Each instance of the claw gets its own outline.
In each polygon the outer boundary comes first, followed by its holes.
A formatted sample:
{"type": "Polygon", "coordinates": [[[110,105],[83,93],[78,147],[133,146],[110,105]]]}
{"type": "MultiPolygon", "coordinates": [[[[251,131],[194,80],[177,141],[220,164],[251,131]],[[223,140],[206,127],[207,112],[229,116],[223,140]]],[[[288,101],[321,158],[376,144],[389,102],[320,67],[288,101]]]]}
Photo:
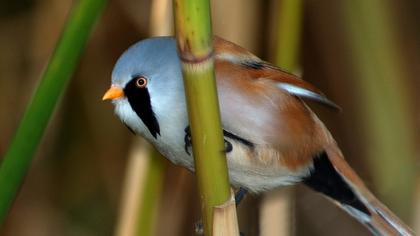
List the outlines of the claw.
{"type": "Polygon", "coordinates": [[[225,147],[225,151],[224,149],[225,153],[228,153],[232,151],[233,149],[233,147],[231,143],[225,139],[224,141],[225,147]]]}
{"type": "Polygon", "coordinates": [[[184,130],[185,134],[184,139],[185,146],[184,147],[185,151],[188,155],[192,155],[191,154],[188,149],[191,145],[192,147],[192,143],[190,127],[188,125],[184,130]]]}
{"type": "MultiPolygon", "coordinates": [[[[192,145],[191,131],[189,126],[187,126],[184,130],[185,134],[184,139],[184,147],[185,151],[188,155],[192,155],[191,154],[189,150],[189,146],[190,148],[192,145]]],[[[233,149],[233,147],[231,143],[225,139],[224,140],[224,145],[225,147],[224,152],[227,153],[231,152],[233,149]]]]}
{"type": "Polygon", "coordinates": [[[194,228],[194,232],[195,230],[196,235],[204,235],[204,228],[201,220],[199,220],[199,221],[195,223],[194,228]]]}
{"type": "Polygon", "coordinates": [[[248,190],[244,188],[240,187],[238,191],[235,194],[235,202],[237,206],[238,206],[248,192],[248,190]]]}

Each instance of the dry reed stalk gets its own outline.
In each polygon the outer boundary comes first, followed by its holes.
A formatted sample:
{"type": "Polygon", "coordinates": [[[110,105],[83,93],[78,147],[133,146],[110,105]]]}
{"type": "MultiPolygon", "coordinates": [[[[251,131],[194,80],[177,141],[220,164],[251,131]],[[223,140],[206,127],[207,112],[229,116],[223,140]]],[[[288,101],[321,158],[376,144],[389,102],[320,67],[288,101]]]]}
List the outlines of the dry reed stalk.
{"type": "MultiPolygon", "coordinates": [[[[155,197],[160,195],[165,167],[163,163],[162,157],[158,154],[156,150],[149,145],[145,145],[145,140],[132,142],[131,151],[127,167],[127,173],[125,181],[124,193],[121,202],[122,206],[118,225],[115,234],[118,236],[126,236],[143,235],[141,236],[153,235],[156,230],[157,204],[160,200],[155,197]],[[148,192],[151,188],[153,192],[152,195],[148,192]]],[[[162,36],[171,34],[172,30],[172,6],[170,0],[154,0],[151,5],[150,24],[150,32],[151,36],[162,36]]]]}

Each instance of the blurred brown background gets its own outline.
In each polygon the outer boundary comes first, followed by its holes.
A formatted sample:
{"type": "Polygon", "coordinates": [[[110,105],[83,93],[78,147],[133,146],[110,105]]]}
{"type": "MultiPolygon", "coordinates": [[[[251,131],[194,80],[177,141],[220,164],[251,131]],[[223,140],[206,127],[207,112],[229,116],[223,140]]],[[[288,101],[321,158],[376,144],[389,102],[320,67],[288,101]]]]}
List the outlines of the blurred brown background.
{"type": "MultiPolygon", "coordinates": [[[[375,30],[378,17],[373,13],[375,5],[366,7],[362,0],[354,1],[303,0],[299,67],[295,71],[322,90],[344,110],[339,114],[316,106],[312,106],[331,130],[346,157],[374,193],[416,230],[420,230],[420,200],[419,165],[420,97],[418,93],[420,86],[420,31],[419,22],[420,2],[415,0],[395,0],[377,1],[388,11],[386,26],[391,39],[381,37],[381,31],[366,31],[371,23],[375,30]],[[406,147],[401,151],[389,145],[380,146],[387,142],[406,147]],[[378,48],[389,44],[393,48],[378,48]],[[392,58],[386,62],[380,63],[384,58],[392,58]],[[392,152],[391,158],[383,157],[392,152]]],[[[114,62],[129,45],[149,35],[151,1],[139,0],[110,1],[97,25],[76,72],[51,122],[16,201],[0,234],[17,236],[36,235],[113,235],[116,227],[126,167],[133,137],[114,115],[111,104],[102,102],[101,97],[110,84],[110,75],[114,62]]],[[[25,107],[53,49],[73,1],[67,0],[23,0],[5,1],[0,1],[0,155],[3,155],[19,122],[25,107]]],[[[276,28],[281,1],[235,0],[213,0],[213,23],[215,33],[239,44],[266,60],[274,61],[277,38],[276,28]]],[[[292,200],[287,202],[292,212],[287,212],[289,222],[277,222],[291,228],[289,235],[370,235],[368,231],[329,202],[302,186],[288,191],[292,200]]],[[[193,225],[199,218],[199,204],[192,174],[169,163],[165,163],[164,184],[156,217],[155,235],[193,235],[193,225]]],[[[238,209],[240,227],[246,236],[258,234],[261,196],[248,196],[238,209]]]]}

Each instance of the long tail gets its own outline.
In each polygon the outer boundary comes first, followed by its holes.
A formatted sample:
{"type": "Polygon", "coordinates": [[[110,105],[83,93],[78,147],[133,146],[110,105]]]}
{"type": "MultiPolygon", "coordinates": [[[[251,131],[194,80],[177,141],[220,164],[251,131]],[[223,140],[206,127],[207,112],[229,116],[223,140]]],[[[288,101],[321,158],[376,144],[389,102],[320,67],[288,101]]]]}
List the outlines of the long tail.
{"type": "Polygon", "coordinates": [[[334,144],[326,148],[324,152],[314,159],[314,166],[310,176],[305,179],[304,183],[311,188],[328,196],[335,203],[368,228],[374,235],[381,236],[411,236],[415,235],[413,231],[376,198],[365,186],[363,182],[357,175],[344,159],[338,147],[334,144]]]}

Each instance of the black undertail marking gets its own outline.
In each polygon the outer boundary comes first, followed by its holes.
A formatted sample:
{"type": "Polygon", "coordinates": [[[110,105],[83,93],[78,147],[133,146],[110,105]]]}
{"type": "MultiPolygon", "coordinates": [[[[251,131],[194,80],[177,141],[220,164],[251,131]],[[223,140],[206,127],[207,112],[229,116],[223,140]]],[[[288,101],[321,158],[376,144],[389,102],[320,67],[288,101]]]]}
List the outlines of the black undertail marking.
{"type": "Polygon", "coordinates": [[[145,125],[155,139],[160,134],[160,127],[152,108],[150,96],[147,88],[138,88],[135,83],[136,83],[136,78],[134,78],[126,85],[124,89],[124,93],[126,96],[130,105],[145,125]]]}
{"type": "Polygon", "coordinates": [[[314,190],[322,193],[341,203],[342,204],[350,206],[370,216],[371,215],[365,204],[360,201],[351,188],[345,181],[337,172],[329,160],[326,152],[322,152],[318,157],[314,158],[314,165],[309,176],[308,176],[303,179],[303,183],[309,187],[314,190]]]}

